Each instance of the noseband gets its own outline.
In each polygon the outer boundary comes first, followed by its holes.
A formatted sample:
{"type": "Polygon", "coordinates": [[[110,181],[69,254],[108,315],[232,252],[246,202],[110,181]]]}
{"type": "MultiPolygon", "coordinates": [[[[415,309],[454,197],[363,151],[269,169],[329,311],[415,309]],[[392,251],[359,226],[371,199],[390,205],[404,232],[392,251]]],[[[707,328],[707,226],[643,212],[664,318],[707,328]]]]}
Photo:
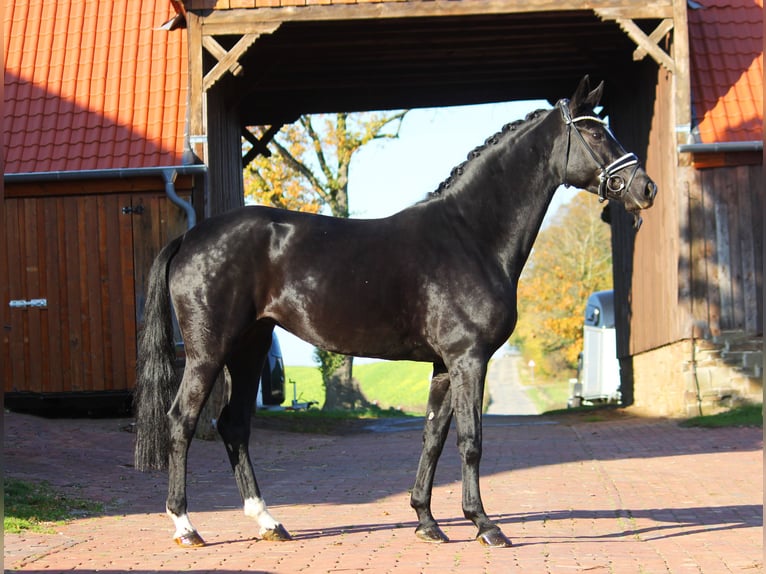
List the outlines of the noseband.
{"type": "Polygon", "coordinates": [[[567,127],[567,150],[565,164],[564,185],[568,187],[567,176],[568,163],[570,151],[572,128],[590,155],[599,167],[599,200],[602,202],[609,198],[619,199],[624,191],[629,188],[639,167],[638,157],[632,153],[626,153],[610,164],[606,165],[602,162],[585,139],[576,124],[581,121],[590,120],[605,126],[606,131],[611,135],[605,120],[594,116],[580,116],[572,118],[569,109],[568,100],[561,100],[557,103],[567,127]],[[623,177],[616,173],[632,166],[634,166],[627,183],[623,177]]]}

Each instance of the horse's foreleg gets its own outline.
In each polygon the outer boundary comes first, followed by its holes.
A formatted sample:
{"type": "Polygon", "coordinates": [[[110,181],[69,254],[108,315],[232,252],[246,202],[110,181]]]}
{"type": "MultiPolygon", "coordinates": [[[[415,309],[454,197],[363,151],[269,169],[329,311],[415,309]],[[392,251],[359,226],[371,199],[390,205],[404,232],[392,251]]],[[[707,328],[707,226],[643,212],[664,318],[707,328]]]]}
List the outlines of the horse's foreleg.
{"type": "Polygon", "coordinates": [[[291,539],[290,533],[270,514],[262,497],[255,476],[249,452],[250,423],[251,413],[254,408],[262,360],[251,361],[247,355],[252,356],[252,350],[248,349],[241,357],[236,357],[227,363],[232,380],[231,395],[218,420],[218,429],[223,441],[233,469],[238,488],[243,500],[245,515],[254,518],[258,523],[260,528],[259,535],[266,540],[282,541],[291,539]]]}
{"type": "Polygon", "coordinates": [[[188,450],[193,437],[199,416],[216,376],[216,368],[205,369],[188,363],[177,395],[169,411],[170,450],[168,464],[168,495],[166,503],[166,511],[173,521],[175,528],[174,539],[177,544],[184,547],[204,546],[204,541],[192,525],[187,514],[186,479],[188,450]],[[199,375],[205,370],[209,371],[207,378],[199,375]]]}
{"type": "Polygon", "coordinates": [[[439,527],[432,514],[431,507],[431,496],[436,467],[448,433],[452,414],[450,380],[445,368],[440,365],[435,365],[432,381],[430,387],[426,419],[423,437],[423,447],[416,476],[416,480],[411,495],[411,505],[418,517],[418,526],[415,533],[421,540],[438,543],[447,542],[448,538],[439,527]]]}
{"type": "Polygon", "coordinates": [[[490,520],[484,509],[480,494],[479,471],[482,452],[482,415],[484,380],[487,368],[485,363],[469,357],[457,360],[450,370],[450,375],[453,385],[452,395],[458,436],[458,448],[462,461],[463,505],[464,516],[475,524],[478,529],[477,539],[484,545],[496,547],[509,547],[511,543],[496,524],[490,520]]]}

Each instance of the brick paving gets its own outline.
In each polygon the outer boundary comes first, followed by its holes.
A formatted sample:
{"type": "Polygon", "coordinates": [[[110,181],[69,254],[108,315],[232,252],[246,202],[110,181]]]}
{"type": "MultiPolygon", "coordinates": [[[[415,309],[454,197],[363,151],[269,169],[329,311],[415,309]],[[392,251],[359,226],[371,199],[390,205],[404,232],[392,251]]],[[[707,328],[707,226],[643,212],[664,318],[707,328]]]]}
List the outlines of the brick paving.
{"type": "Polygon", "coordinates": [[[221,442],[194,442],[191,448],[188,486],[191,518],[209,545],[188,551],[173,545],[171,521],[163,513],[166,479],[163,473],[140,473],[131,468],[133,435],[123,430],[129,420],[55,420],[5,413],[4,475],[46,481],[68,494],[105,502],[105,515],[74,520],[51,535],[4,535],[4,568],[29,572],[131,572],[406,573],[643,573],[762,573],[762,519],[763,485],[761,429],[682,429],[671,421],[643,419],[615,413],[598,422],[570,416],[557,418],[506,416],[485,416],[482,492],[486,508],[515,544],[511,549],[486,549],[473,540],[475,527],[462,518],[459,463],[453,430],[438,470],[433,512],[452,541],[445,545],[429,545],[416,540],[414,514],[407,504],[420,449],[420,421],[376,423],[377,432],[313,435],[258,428],[253,431],[252,448],[257,475],[270,509],[295,538],[288,543],[258,541],[256,524],[244,516],[221,442]]]}

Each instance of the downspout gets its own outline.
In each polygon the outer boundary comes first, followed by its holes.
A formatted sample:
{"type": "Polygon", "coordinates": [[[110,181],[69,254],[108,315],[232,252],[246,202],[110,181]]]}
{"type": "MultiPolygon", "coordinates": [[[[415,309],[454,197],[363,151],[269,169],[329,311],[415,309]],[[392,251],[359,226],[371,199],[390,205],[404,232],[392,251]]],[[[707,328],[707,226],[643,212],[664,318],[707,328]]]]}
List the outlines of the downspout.
{"type": "Polygon", "coordinates": [[[184,200],[177,195],[174,183],[177,177],[178,173],[176,169],[166,169],[162,171],[162,176],[165,183],[165,192],[170,201],[185,211],[187,218],[187,231],[194,227],[196,224],[196,213],[191,203],[184,200]]]}

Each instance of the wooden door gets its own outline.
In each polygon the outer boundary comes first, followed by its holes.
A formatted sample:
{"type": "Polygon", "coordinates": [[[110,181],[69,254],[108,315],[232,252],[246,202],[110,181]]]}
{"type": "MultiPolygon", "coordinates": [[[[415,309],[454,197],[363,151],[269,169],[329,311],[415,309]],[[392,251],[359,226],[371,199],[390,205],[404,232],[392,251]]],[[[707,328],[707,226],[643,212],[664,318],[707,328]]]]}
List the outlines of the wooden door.
{"type": "Polygon", "coordinates": [[[132,390],[135,378],[137,317],[143,303],[145,279],[154,256],[169,238],[183,231],[186,222],[183,213],[162,194],[116,194],[23,198],[6,198],[5,208],[9,294],[10,304],[4,311],[3,347],[5,392],[67,393],[132,390]]]}

